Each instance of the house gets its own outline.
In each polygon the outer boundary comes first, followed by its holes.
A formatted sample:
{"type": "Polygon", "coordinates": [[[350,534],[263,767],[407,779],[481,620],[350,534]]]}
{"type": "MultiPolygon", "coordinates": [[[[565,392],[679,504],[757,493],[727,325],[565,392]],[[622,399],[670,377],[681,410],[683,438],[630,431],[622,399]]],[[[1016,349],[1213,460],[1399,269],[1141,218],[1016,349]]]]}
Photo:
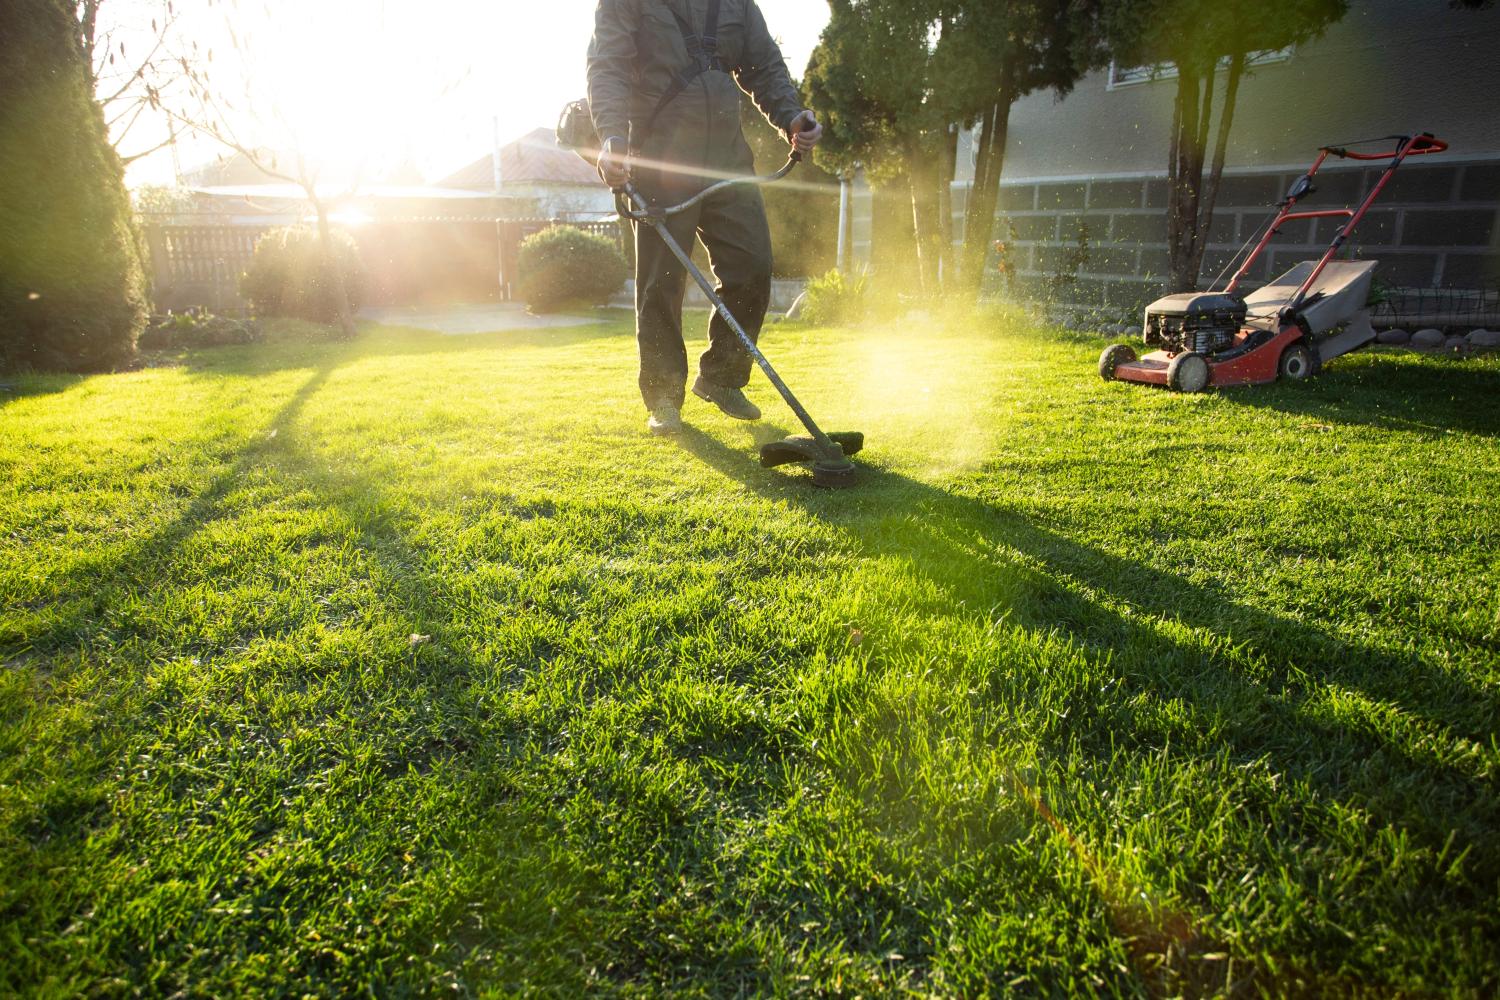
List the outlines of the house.
{"type": "MultiPolygon", "coordinates": [[[[1479,292],[1500,288],[1500,115],[1494,104],[1500,85],[1500,9],[1453,11],[1446,0],[1351,0],[1347,15],[1316,40],[1279,52],[1261,52],[1242,84],[1202,281],[1209,282],[1270,215],[1271,207],[1310,164],[1319,146],[1427,130],[1452,143],[1450,152],[1407,161],[1351,241],[1353,253],[1381,260],[1378,278],[1387,286],[1479,292]]],[[[1020,292],[1056,289],[1068,305],[1125,318],[1160,293],[1166,267],[1166,166],[1175,90],[1171,65],[1160,67],[1107,67],[1084,78],[1063,100],[1050,92],[1029,95],[1011,108],[996,235],[1020,292]]],[[[1289,225],[1251,277],[1262,282],[1323,251],[1340,222],[1321,218],[1289,225]]],[[[1345,207],[1366,192],[1378,170],[1331,159],[1320,174],[1319,192],[1303,204],[1308,210],[1345,207]]],[[[955,234],[962,236],[964,207],[973,177],[973,134],[961,138],[952,202],[955,234]]],[[[987,278],[992,289],[1000,283],[997,257],[987,278]]],[[[856,218],[855,249],[866,247],[856,218]]]]}
{"type": "MultiPolygon", "coordinates": [[[[529,212],[531,200],[481,191],[425,185],[412,167],[404,167],[353,187],[346,182],[318,186],[334,223],[351,233],[367,272],[367,302],[382,305],[480,300],[501,295],[502,254],[515,239],[499,221],[529,212]]],[[[143,220],[151,258],[154,302],[159,310],[203,307],[225,312],[240,309],[239,278],[249,264],[256,241],[269,229],[313,220],[313,210],[300,186],[263,172],[251,159],[237,153],[182,175],[193,202],[191,211],[143,220]]],[[[280,163],[295,163],[295,157],[281,156],[280,163]]],[[[271,153],[256,155],[272,163],[271,153]]]]}
{"type": "Polygon", "coordinates": [[[439,187],[477,192],[501,192],[534,218],[579,222],[601,221],[615,215],[614,197],[592,167],[574,153],[558,147],[552,130],[539,128],[501,147],[499,178],[496,174],[493,153],[484,156],[436,183],[439,187]]]}

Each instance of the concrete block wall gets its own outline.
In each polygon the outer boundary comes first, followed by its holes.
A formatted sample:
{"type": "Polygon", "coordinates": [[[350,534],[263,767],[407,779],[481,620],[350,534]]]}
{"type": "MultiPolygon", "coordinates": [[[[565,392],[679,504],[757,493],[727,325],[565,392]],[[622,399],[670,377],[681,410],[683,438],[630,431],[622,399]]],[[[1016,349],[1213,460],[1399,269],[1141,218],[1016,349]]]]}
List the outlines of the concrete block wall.
{"type": "MultiPolygon", "coordinates": [[[[1167,268],[1165,180],[1158,176],[1140,175],[1002,183],[995,238],[1005,244],[1014,293],[1026,298],[1047,299],[1068,310],[1130,318],[1161,293],[1167,268]],[[1087,231],[1087,252],[1079,251],[1079,231],[1087,231]]],[[[1495,288],[1500,285],[1500,159],[1464,161],[1410,160],[1398,171],[1346,247],[1345,254],[1380,260],[1379,279],[1393,287],[1495,288]]],[[[1225,173],[1204,264],[1203,286],[1214,279],[1247,240],[1272,218],[1273,206],[1303,171],[1295,167],[1225,173]]],[[[1289,222],[1249,275],[1257,284],[1322,254],[1344,220],[1334,218],[1289,222]]],[[[1317,176],[1318,191],[1298,206],[1307,211],[1355,206],[1380,174],[1378,169],[1329,164],[1317,176]]],[[[999,254],[991,254],[986,287],[1002,290],[999,254]]],[[[966,186],[954,191],[955,230],[961,231],[966,186]]]]}

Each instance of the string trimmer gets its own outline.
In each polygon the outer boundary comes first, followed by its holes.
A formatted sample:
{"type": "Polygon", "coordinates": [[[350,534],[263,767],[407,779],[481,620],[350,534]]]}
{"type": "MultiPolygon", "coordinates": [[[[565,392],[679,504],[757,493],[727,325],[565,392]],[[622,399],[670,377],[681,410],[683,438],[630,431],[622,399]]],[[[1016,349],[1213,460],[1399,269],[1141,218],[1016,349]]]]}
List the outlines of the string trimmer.
{"type": "Polygon", "coordinates": [[[801,153],[793,151],[786,164],[775,173],[767,176],[735,178],[716,183],[681,204],[669,207],[654,207],[629,181],[615,193],[621,197],[620,212],[623,217],[651,226],[703,291],[710,302],[807,430],[809,436],[790,437],[762,446],[759,457],[763,467],[770,468],[791,464],[804,464],[810,467],[815,485],[833,488],[852,486],[855,481],[855,466],[848,458],[863,449],[864,437],[860,432],[824,433],[816,423],[716,292],[712,283],[694,264],[690,256],[668,230],[665,219],[691,209],[718,191],[738,185],[765,185],[785,178],[801,159],[801,153]]]}

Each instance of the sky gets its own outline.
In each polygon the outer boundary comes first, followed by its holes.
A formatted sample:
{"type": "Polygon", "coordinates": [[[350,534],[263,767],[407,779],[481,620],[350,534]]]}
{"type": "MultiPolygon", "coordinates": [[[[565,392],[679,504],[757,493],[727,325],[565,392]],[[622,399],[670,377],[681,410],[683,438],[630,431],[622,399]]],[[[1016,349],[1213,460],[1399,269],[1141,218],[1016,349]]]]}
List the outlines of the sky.
{"type": "MultiPolygon", "coordinates": [[[[490,152],[497,119],[503,142],[539,127],[551,127],[564,103],[584,95],[584,58],[593,23],[594,0],[285,0],[219,0],[215,5],[178,3],[177,46],[199,45],[199,59],[214,50],[208,69],[215,91],[230,95],[234,110],[225,112],[238,139],[246,145],[287,146],[287,135],[338,171],[357,159],[367,169],[409,160],[431,181],[490,152]]],[[[781,41],[789,68],[799,77],[829,15],[822,0],[758,0],[772,31],[781,41]]],[[[145,50],[150,18],[159,14],[162,0],[105,0],[104,13],[128,52],[145,50]]],[[[132,163],[127,178],[131,185],[173,183],[175,171],[173,152],[167,149],[132,163]]],[[[180,141],[175,159],[186,170],[223,153],[213,140],[180,141]]],[[[154,143],[166,125],[147,116],[120,144],[123,155],[154,143]]]]}

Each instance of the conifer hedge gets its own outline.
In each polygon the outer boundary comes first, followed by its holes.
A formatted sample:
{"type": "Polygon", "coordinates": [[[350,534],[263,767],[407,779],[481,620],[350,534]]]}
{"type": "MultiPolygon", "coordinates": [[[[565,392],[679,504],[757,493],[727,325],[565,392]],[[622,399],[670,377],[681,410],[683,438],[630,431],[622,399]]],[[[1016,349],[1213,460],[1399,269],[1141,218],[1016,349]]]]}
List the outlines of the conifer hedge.
{"type": "Polygon", "coordinates": [[[130,358],[146,318],[146,289],[121,163],[109,142],[102,114],[94,99],[69,0],[5,0],[0,6],[0,370],[107,371],[130,358]]]}

